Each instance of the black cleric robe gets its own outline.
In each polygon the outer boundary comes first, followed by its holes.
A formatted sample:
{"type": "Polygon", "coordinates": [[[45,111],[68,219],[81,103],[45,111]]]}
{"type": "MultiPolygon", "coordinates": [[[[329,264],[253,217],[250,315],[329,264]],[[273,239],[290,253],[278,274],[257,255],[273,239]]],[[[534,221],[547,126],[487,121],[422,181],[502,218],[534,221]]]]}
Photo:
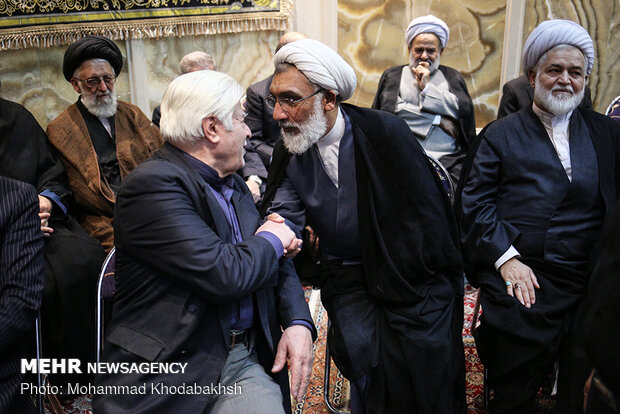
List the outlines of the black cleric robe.
{"type": "MultiPolygon", "coordinates": [[[[350,380],[368,373],[371,377],[369,408],[381,413],[464,413],[466,409],[464,397],[464,361],[461,335],[463,312],[463,276],[456,227],[449,200],[438,177],[428,162],[423,150],[404,121],[392,114],[343,104],[347,131],[352,133],[355,191],[331,201],[339,216],[343,202],[356,210],[361,263],[357,265],[330,266],[335,261],[330,259],[323,270],[321,297],[332,322],[329,343],[339,368],[350,380]],[[358,324],[364,324],[365,329],[359,329],[358,324]]],[[[267,210],[284,178],[291,179],[302,200],[324,197],[317,183],[330,180],[316,171],[317,163],[310,160],[313,169],[302,176],[287,177],[289,163],[306,163],[312,152],[292,157],[281,143],[276,144],[269,174],[263,213],[267,210]]],[[[333,256],[352,254],[342,259],[355,259],[355,248],[344,251],[341,240],[327,240],[331,234],[317,227],[320,243],[328,245],[333,256]]],[[[311,203],[305,203],[306,218],[316,217],[311,203]]],[[[344,229],[354,218],[347,214],[348,218],[340,222],[344,229]]],[[[339,169],[339,175],[346,180],[347,172],[339,169]]],[[[346,158],[346,140],[343,136],[344,153],[346,158]]]]}
{"type": "MultiPolygon", "coordinates": [[[[529,107],[491,124],[480,133],[464,166],[464,176],[457,194],[456,207],[460,217],[464,257],[469,280],[482,288],[482,323],[477,341],[479,353],[489,372],[489,381],[514,376],[515,370],[553,364],[572,327],[577,309],[587,290],[591,265],[603,222],[613,207],[619,193],[620,128],[607,118],[590,110],[575,109],[571,117],[569,128],[572,182],[567,176],[545,128],[529,107]],[[529,309],[507,294],[504,282],[493,263],[512,245],[520,252],[520,260],[532,269],[541,287],[536,290],[536,303],[529,309]],[[492,340],[487,333],[492,331],[501,334],[492,340]]],[[[528,395],[506,396],[512,403],[528,395]]],[[[567,367],[560,366],[560,374],[567,372],[567,367]]]]}

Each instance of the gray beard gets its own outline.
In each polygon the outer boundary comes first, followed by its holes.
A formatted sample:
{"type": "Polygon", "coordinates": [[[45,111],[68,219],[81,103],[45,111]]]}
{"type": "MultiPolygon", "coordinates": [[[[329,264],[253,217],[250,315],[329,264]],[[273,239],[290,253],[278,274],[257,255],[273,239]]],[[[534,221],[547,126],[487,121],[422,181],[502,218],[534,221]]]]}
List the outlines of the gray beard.
{"type": "Polygon", "coordinates": [[[299,124],[289,121],[283,121],[279,122],[284,145],[291,154],[300,155],[304,153],[316,142],[325,135],[327,128],[327,118],[322,112],[321,99],[316,99],[311,116],[304,122],[299,124]],[[294,127],[299,130],[295,133],[289,133],[284,131],[284,127],[294,127]]]}
{"type": "Polygon", "coordinates": [[[535,100],[539,101],[543,105],[545,110],[557,116],[565,114],[575,109],[582,101],[585,91],[585,85],[578,94],[575,94],[572,87],[569,85],[565,88],[555,87],[550,90],[545,88],[540,84],[538,76],[536,76],[535,83],[535,88],[534,92],[535,96],[535,100]],[[562,90],[568,90],[574,94],[568,97],[557,97],[553,95],[553,91],[562,90]]]}
{"type": "MultiPolygon", "coordinates": [[[[435,59],[434,63],[429,60],[425,60],[427,62],[429,63],[429,70],[432,76],[437,70],[440,63],[440,56],[439,56],[435,59]]],[[[424,61],[424,60],[414,60],[410,54],[409,61],[410,61],[409,65],[411,69],[414,69],[420,62],[424,61]]]]}
{"type": "Polygon", "coordinates": [[[107,118],[111,117],[116,113],[117,109],[117,99],[115,94],[111,93],[104,98],[103,101],[97,99],[96,93],[82,93],[81,101],[90,113],[100,118],[107,118]]]}

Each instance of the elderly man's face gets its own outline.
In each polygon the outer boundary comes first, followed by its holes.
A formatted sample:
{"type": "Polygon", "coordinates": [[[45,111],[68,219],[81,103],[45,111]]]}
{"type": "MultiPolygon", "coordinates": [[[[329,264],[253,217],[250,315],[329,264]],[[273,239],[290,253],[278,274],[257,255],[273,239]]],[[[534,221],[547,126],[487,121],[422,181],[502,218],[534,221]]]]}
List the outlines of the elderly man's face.
{"type": "Polygon", "coordinates": [[[275,106],[273,117],[279,123],[285,146],[292,154],[302,154],[324,135],[327,129],[327,119],[323,105],[324,93],[320,93],[310,96],[317,91],[316,86],[312,85],[302,72],[293,67],[285,71],[275,74],[270,89],[271,94],[278,100],[289,98],[295,100],[309,96],[310,97],[299,102],[292,108],[284,110],[278,101],[275,106]]]}
{"type": "Polygon", "coordinates": [[[547,52],[546,57],[541,58],[536,70],[530,70],[529,79],[535,90],[535,101],[537,105],[548,112],[558,115],[564,114],[577,107],[583,98],[585,83],[587,79],[585,72],[585,61],[583,53],[577,48],[570,46],[551,49],[547,52]]]}
{"type": "Polygon", "coordinates": [[[441,52],[439,38],[435,35],[431,33],[421,33],[414,38],[410,46],[410,62],[413,68],[421,62],[428,62],[431,67],[437,67],[439,63],[438,63],[441,52]]]}
{"type": "Polygon", "coordinates": [[[224,176],[231,174],[238,170],[244,166],[244,146],[246,139],[250,139],[251,131],[244,121],[246,113],[239,103],[235,108],[232,117],[232,129],[228,130],[222,122],[218,120],[216,121],[217,127],[217,133],[220,140],[216,148],[213,152],[214,156],[219,159],[218,166],[218,170],[224,176]]]}
{"type": "Polygon", "coordinates": [[[75,90],[82,95],[82,101],[86,107],[93,115],[101,117],[111,117],[116,111],[116,96],[114,92],[115,82],[115,73],[113,68],[107,61],[100,59],[91,59],[82,63],[75,72],[73,77],[71,83],[75,90]],[[95,86],[89,86],[86,82],[91,81],[99,79],[95,86]],[[105,82],[104,79],[109,79],[112,78],[111,82],[105,82]]]}

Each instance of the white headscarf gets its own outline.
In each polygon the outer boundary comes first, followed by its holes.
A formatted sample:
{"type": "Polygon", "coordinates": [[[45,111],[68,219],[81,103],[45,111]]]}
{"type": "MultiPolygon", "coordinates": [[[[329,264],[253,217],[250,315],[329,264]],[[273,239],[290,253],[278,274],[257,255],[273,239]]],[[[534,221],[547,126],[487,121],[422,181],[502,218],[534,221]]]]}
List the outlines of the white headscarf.
{"type": "Polygon", "coordinates": [[[438,18],[432,15],[417,17],[411,21],[405,33],[405,38],[408,48],[416,36],[422,33],[433,33],[439,38],[440,44],[442,49],[446,47],[449,37],[449,29],[445,22],[438,18]]]}
{"type": "Polygon", "coordinates": [[[524,45],[522,61],[523,68],[526,74],[533,67],[534,67],[542,55],[554,47],[562,44],[566,44],[574,46],[580,49],[583,53],[586,60],[586,73],[589,75],[592,69],[594,60],[594,53],[593,42],[587,31],[581,26],[574,22],[566,20],[548,20],[543,22],[534,29],[527,39],[524,45]]]}
{"type": "Polygon", "coordinates": [[[307,77],[312,82],[327,90],[332,90],[336,92],[342,100],[350,99],[355,89],[357,80],[353,68],[339,55],[332,49],[320,42],[312,39],[303,39],[286,44],[278,51],[274,57],[274,65],[281,63],[288,63],[293,65],[307,77]]]}

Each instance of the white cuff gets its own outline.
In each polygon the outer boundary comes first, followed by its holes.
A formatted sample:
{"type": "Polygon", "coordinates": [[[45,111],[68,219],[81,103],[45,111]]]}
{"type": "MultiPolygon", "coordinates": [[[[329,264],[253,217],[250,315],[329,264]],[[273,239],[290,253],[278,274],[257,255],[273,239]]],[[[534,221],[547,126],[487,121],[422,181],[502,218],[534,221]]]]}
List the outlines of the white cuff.
{"type": "Polygon", "coordinates": [[[514,257],[520,257],[519,253],[514,246],[511,245],[507,251],[495,262],[495,269],[498,270],[505,262],[514,257]]]}
{"type": "Polygon", "coordinates": [[[441,115],[435,115],[434,119],[433,120],[432,125],[440,125],[441,119],[441,115]]]}

